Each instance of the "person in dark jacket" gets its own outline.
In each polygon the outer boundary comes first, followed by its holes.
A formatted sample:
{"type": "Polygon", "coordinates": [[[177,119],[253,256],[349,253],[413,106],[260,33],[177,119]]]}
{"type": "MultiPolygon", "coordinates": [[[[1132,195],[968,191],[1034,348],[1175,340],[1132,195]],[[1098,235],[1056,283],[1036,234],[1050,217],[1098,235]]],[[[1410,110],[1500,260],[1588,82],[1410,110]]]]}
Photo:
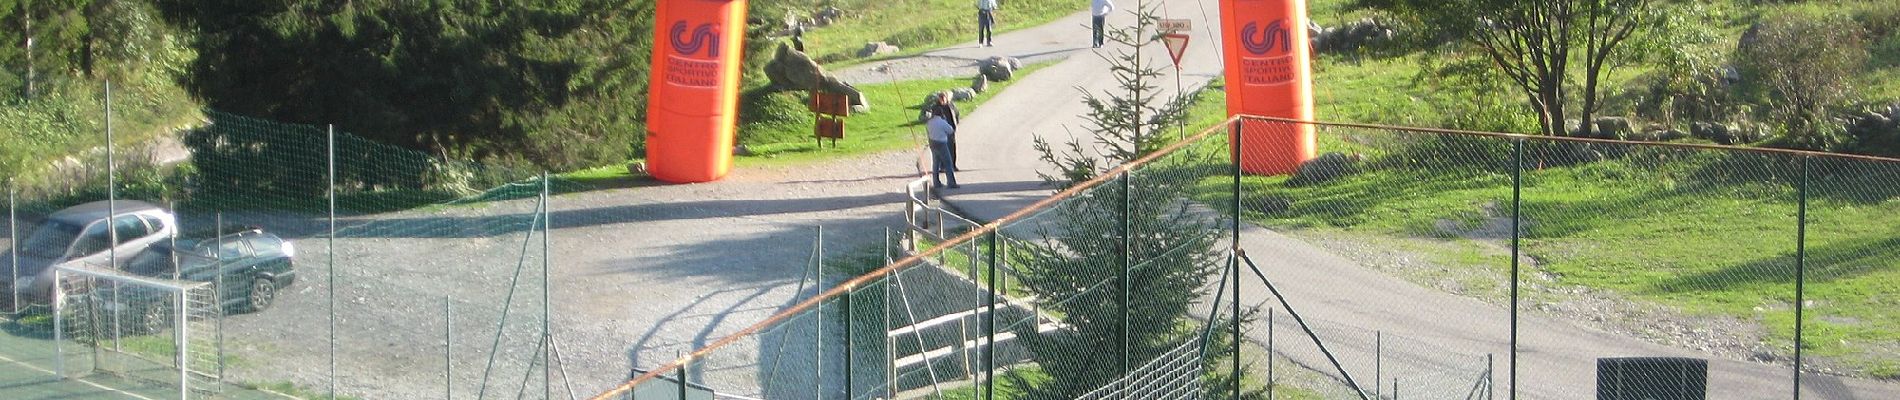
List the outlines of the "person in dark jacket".
{"type": "MultiPolygon", "coordinates": [[[[938,104],[934,106],[931,112],[932,115],[942,116],[951,127],[955,128],[959,126],[959,114],[951,98],[947,95],[938,97],[938,104]]],[[[953,131],[947,140],[947,145],[950,161],[950,168],[955,171],[961,170],[957,163],[957,148],[955,139],[956,135],[953,131]]]]}

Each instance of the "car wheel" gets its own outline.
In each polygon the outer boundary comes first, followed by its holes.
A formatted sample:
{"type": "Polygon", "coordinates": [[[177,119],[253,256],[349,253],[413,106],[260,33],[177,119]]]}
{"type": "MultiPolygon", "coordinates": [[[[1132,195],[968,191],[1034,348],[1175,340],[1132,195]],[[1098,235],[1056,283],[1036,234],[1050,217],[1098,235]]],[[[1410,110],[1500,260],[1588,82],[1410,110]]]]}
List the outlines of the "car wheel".
{"type": "Polygon", "coordinates": [[[247,309],[251,312],[261,311],[268,308],[274,301],[277,287],[271,280],[264,278],[256,278],[252,283],[250,292],[247,298],[247,309]]]}

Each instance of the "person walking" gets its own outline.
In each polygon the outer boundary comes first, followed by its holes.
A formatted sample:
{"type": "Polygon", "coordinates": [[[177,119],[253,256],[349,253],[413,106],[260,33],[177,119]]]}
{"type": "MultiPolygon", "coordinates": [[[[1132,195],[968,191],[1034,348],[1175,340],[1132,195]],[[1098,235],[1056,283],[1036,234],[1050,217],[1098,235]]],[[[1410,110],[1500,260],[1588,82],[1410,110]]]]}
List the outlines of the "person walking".
{"type": "Polygon", "coordinates": [[[933,187],[946,187],[941,179],[941,175],[948,175],[949,188],[960,188],[956,181],[954,167],[951,158],[949,140],[955,129],[942,115],[932,115],[925,125],[929,141],[932,159],[931,176],[932,174],[933,187]]]}
{"type": "Polygon", "coordinates": [[[1100,48],[1104,43],[1105,18],[1116,8],[1111,0],[1093,0],[1091,9],[1092,13],[1093,31],[1093,48],[1100,48]]]}
{"type": "Polygon", "coordinates": [[[979,45],[987,47],[993,47],[993,38],[994,12],[998,6],[998,0],[976,0],[976,6],[978,13],[977,18],[979,41],[979,45]]]}

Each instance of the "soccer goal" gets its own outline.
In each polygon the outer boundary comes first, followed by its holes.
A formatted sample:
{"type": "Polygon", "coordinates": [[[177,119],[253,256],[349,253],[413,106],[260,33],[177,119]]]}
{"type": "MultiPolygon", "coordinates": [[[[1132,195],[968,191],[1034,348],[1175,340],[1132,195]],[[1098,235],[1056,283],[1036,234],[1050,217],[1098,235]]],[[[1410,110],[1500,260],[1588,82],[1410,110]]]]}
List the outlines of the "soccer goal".
{"type": "Polygon", "coordinates": [[[54,279],[58,284],[53,300],[57,374],[62,378],[83,378],[95,375],[106,375],[143,385],[175,389],[180,399],[211,396],[220,392],[223,381],[221,334],[222,311],[214,283],[182,281],[131,275],[100,266],[61,267],[56,268],[54,279]]]}

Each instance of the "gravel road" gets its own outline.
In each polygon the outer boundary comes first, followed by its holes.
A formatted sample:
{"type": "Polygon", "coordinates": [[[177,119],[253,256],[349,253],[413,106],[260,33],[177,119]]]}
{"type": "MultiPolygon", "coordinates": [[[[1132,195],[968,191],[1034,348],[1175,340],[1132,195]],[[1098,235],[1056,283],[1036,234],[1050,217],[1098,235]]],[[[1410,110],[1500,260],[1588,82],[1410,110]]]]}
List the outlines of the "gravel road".
{"type": "MultiPolygon", "coordinates": [[[[916,176],[915,154],[898,152],[839,160],[805,167],[739,169],[720,182],[685,185],[655,185],[559,195],[552,199],[551,323],[560,357],[553,383],[553,396],[591,396],[625,379],[630,367],[653,368],[763,319],[798,300],[799,279],[812,250],[816,227],[824,225],[827,254],[843,254],[877,244],[887,226],[900,226],[903,183],[916,176]]],[[[543,303],[540,234],[528,234],[534,199],[347,219],[337,241],[337,384],[343,393],[366,398],[439,398],[450,389],[456,398],[515,394],[526,380],[532,397],[540,397],[542,369],[529,367],[539,342],[543,303]],[[452,345],[445,351],[444,296],[453,296],[452,345]],[[492,346],[499,348],[486,387],[481,384],[492,346]],[[444,358],[452,360],[454,385],[445,387],[444,358]],[[506,300],[518,272],[512,305],[506,300]],[[505,324],[501,318],[503,307],[511,307],[505,324]]],[[[236,360],[229,370],[235,379],[252,382],[290,382],[317,390],[329,386],[327,269],[320,220],[290,216],[230,216],[229,222],[262,224],[305,234],[295,238],[302,277],[270,311],[231,317],[224,333],[236,360]]],[[[747,386],[769,367],[758,340],[747,340],[714,356],[694,372],[694,381],[720,386],[747,386]]],[[[805,341],[778,331],[766,339],[805,341]]]]}

